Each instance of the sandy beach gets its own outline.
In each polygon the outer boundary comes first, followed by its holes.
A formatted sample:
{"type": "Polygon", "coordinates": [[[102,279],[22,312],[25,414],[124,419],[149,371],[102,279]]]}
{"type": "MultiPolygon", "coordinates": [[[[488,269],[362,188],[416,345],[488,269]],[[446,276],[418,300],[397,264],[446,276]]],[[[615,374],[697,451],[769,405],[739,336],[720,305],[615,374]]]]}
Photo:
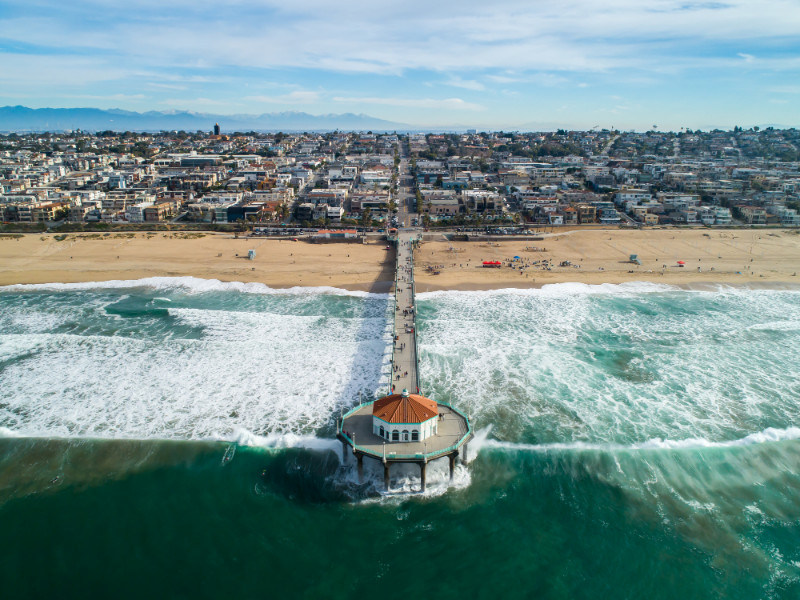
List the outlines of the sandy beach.
{"type": "Polygon", "coordinates": [[[800,232],[793,230],[680,230],[670,229],[648,230],[576,230],[540,236],[543,240],[459,243],[433,242],[425,243],[416,257],[418,291],[449,289],[494,289],[508,287],[536,287],[550,283],[577,282],[593,284],[645,281],[688,286],[707,284],[799,284],[797,274],[800,270],[800,232]],[[483,268],[482,261],[502,261],[502,268],[483,268]],[[641,265],[629,261],[632,254],[636,254],[641,265]],[[570,266],[559,266],[567,260],[570,266]]]}
{"type": "MultiPolygon", "coordinates": [[[[418,290],[526,288],[561,282],[580,282],[591,284],[648,281],[678,285],[729,284],[797,285],[800,268],[800,232],[789,230],[608,230],[568,230],[542,236],[544,240],[504,240],[496,242],[448,242],[443,239],[424,242],[415,257],[418,290]],[[483,268],[482,261],[501,261],[502,268],[483,268]],[[642,265],[629,262],[630,254],[636,254],[642,265]]],[[[314,244],[304,241],[234,238],[229,235],[200,232],[132,233],[0,236],[0,284],[128,280],[159,276],[189,276],[226,281],[260,282],[276,288],[329,286],[353,290],[388,292],[393,278],[394,252],[378,241],[366,244],[314,244]],[[254,261],[246,258],[251,248],[257,252],[254,261]]]]}
{"type": "Polygon", "coordinates": [[[394,251],[386,249],[386,243],[356,244],[317,244],[289,239],[235,238],[229,234],[198,232],[151,233],[69,234],[65,237],[52,235],[27,235],[15,238],[0,235],[0,284],[104,281],[113,280],[130,280],[161,276],[173,277],[188,276],[225,281],[260,282],[276,288],[329,286],[351,290],[388,291],[394,278],[394,251]],[[256,258],[250,261],[247,256],[250,249],[256,250],[256,258]]]}

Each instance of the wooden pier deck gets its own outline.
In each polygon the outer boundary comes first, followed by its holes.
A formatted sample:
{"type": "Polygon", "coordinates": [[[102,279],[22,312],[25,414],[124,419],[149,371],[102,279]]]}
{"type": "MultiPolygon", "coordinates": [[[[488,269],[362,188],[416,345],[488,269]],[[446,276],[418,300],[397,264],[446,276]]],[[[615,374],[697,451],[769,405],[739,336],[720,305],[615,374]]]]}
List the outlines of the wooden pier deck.
{"type": "Polygon", "coordinates": [[[398,235],[396,258],[394,324],[394,335],[390,392],[398,393],[405,389],[414,394],[422,393],[419,381],[416,336],[416,315],[413,262],[413,247],[416,236],[410,232],[403,231],[398,235]]]}

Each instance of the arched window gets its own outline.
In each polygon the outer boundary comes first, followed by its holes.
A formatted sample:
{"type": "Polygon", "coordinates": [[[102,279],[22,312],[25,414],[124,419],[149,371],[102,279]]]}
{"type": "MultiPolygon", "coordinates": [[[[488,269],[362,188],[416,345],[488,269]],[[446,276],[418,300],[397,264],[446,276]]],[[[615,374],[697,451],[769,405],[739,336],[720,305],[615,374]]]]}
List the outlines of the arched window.
{"type": "Polygon", "coordinates": [[[403,433],[403,441],[409,441],[409,434],[408,430],[404,430],[403,433]]]}
{"type": "Polygon", "coordinates": [[[413,430],[412,433],[412,441],[419,441],[419,433],[417,430],[413,430]]]}
{"type": "Polygon", "coordinates": [[[379,433],[380,437],[384,438],[385,436],[385,430],[383,426],[380,426],[379,431],[379,433]]]}
{"type": "Polygon", "coordinates": [[[392,431],[392,441],[399,441],[399,432],[395,430],[396,431],[392,431]]]}

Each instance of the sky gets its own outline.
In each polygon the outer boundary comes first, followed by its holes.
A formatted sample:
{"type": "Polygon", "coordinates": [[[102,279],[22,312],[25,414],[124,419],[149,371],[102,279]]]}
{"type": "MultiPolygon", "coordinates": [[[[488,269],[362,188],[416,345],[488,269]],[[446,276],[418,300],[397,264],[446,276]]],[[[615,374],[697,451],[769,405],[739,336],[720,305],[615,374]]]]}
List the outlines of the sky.
{"type": "Polygon", "coordinates": [[[421,127],[460,126],[495,129],[600,128],[670,130],[760,125],[800,126],[800,0],[557,0],[440,0],[389,2],[354,0],[230,0],[211,2],[204,0],[58,0],[0,1],[0,106],[121,108],[138,112],[184,110],[226,115],[292,111],[320,114],[353,112],[421,127]]]}

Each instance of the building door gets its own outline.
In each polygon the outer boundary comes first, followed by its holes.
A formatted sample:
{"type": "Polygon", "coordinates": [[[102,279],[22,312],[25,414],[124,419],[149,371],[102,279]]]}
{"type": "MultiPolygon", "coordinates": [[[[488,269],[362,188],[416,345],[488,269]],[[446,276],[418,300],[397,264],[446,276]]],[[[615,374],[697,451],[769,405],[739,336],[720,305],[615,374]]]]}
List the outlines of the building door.
{"type": "Polygon", "coordinates": [[[409,441],[409,432],[406,430],[404,430],[403,433],[403,441],[409,441]]]}

